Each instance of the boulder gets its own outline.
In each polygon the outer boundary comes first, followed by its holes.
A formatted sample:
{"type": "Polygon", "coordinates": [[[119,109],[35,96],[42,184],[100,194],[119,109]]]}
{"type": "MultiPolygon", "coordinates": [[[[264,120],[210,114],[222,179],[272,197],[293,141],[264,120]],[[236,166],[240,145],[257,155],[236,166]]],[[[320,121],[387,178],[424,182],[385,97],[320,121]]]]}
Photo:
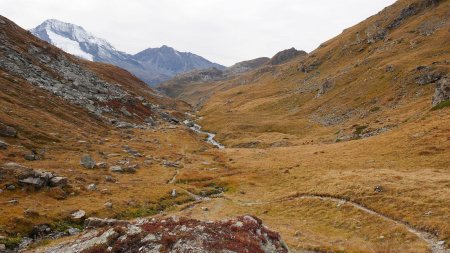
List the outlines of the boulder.
{"type": "Polygon", "coordinates": [[[1,140],[0,141],[0,150],[3,149],[7,149],[7,148],[9,145],[5,142],[1,140]]]}
{"type": "Polygon", "coordinates": [[[120,166],[111,166],[110,169],[111,172],[120,173],[124,172],[124,169],[120,166]]]}
{"type": "Polygon", "coordinates": [[[0,136],[7,137],[17,137],[17,130],[14,128],[4,124],[1,121],[0,123],[0,136]]]}
{"type": "Polygon", "coordinates": [[[89,184],[87,187],[88,190],[93,191],[97,190],[97,185],[95,184],[89,184]]]}
{"type": "Polygon", "coordinates": [[[37,189],[38,189],[42,188],[45,184],[45,181],[42,179],[38,177],[29,177],[21,180],[19,180],[19,184],[23,185],[24,186],[31,186],[37,189]]]}
{"type": "Polygon", "coordinates": [[[113,208],[113,204],[110,202],[106,202],[104,205],[104,207],[108,209],[112,209],[113,208]]]}
{"type": "Polygon", "coordinates": [[[94,160],[90,155],[86,154],[84,155],[83,155],[81,159],[80,164],[86,168],[87,169],[91,169],[95,168],[96,164],[94,160]]]}
{"type": "Polygon", "coordinates": [[[13,184],[8,184],[6,187],[6,189],[10,191],[14,191],[16,188],[17,187],[13,184]]]}
{"type": "Polygon", "coordinates": [[[39,160],[39,158],[37,154],[33,151],[30,152],[24,155],[24,159],[28,161],[32,161],[39,160]]]}
{"type": "Polygon", "coordinates": [[[72,219],[76,220],[80,220],[84,218],[85,218],[86,214],[87,213],[83,210],[79,210],[71,214],[72,219]]]}
{"type": "Polygon", "coordinates": [[[90,217],[86,219],[85,224],[87,228],[99,228],[109,226],[116,225],[120,223],[125,224],[125,222],[115,219],[105,219],[93,217],[90,217]]]}
{"type": "Polygon", "coordinates": [[[62,187],[67,186],[68,182],[68,181],[67,177],[54,177],[50,179],[49,184],[52,187],[62,187]]]}
{"type": "Polygon", "coordinates": [[[105,162],[100,162],[96,164],[96,167],[102,169],[106,169],[108,166],[109,165],[105,162]]]}

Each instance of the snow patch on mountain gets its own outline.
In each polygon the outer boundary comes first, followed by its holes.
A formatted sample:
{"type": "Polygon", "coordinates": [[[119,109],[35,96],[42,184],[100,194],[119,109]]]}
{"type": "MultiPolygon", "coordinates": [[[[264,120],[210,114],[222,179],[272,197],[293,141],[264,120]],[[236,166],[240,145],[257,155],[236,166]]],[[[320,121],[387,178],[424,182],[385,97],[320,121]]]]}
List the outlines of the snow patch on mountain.
{"type": "Polygon", "coordinates": [[[72,54],[79,57],[92,61],[93,61],[93,55],[87,53],[82,50],[79,43],[57,34],[51,31],[47,31],[47,34],[52,42],[52,44],[68,53],[72,54]]]}

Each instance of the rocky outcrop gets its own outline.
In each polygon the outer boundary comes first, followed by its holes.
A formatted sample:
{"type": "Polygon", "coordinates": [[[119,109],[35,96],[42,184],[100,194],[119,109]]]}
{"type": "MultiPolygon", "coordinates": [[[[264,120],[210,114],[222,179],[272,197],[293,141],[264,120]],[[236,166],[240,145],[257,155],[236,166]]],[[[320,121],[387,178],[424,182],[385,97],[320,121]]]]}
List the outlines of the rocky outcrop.
{"type": "Polygon", "coordinates": [[[57,176],[57,175],[51,172],[45,171],[37,170],[23,166],[19,164],[10,162],[0,166],[0,174],[2,175],[2,179],[6,182],[6,188],[17,185],[26,188],[31,188],[36,190],[40,189],[44,187],[64,187],[68,185],[68,181],[66,177],[57,176]]]}
{"type": "Polygon", "coordinates": [[[319,97],[323,95],[334,87],[334,80],[330,79],[327,78],[320,86],[318,93],[316,96],[317,97],[319,97]]]}
{"type": "Polygon", "coordinates": [[[269,62],[268,64],[273,65],[278,65],[286,62],[300,55],[304,56],[308,55],[305,51],[301,51],[297,50],[294,48],[290,48],[277,53],[278,54],[275,54],[269,62]]]}
{"type": "Polygon", "coordinates": [[[449,76],[446,76],[442,78],[437,82],[436,83],[435,92],[433,97],[432,100],[432,105],[435,106],[442,102],[447,101],[445,100],[450,100],[450,80],[449,76]]]}
{"type": "Polygon", "coordinates": [[[95,218],[87,220],[88,227],[100,227],[88,231],[74,238],[54,246],[37,250],[37,252],[53,253],[60,252],[72,253],[79,252],[185,252],[205,253],[210,252],[237,252],[270,253],[274,252],[281,253],[288,252],[288,248],[281,239],[279,234],[268,229],[259,218],[249,216],[244,216],[229,220],[214,222],[209,222],[173,217],[166,219],[154,219],[150,220],[142,219],[130,222],[109,219],[103,220],[95,218]]]}

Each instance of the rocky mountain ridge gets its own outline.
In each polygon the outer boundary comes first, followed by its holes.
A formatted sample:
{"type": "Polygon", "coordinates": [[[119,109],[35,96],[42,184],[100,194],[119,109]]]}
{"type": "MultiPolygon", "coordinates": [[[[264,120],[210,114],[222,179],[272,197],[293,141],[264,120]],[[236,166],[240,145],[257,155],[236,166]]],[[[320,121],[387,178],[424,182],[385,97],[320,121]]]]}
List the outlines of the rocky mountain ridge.
{"type": "Polygon", "coordinates": [[[283,64],[297,57],[304,57],[308,55],[305,51],[299,51],[294,48],[290,48],[277,53],[272,58],[262,57],[250,60],[239,62],[231,66],[224,69],[211,68],[202,70],[196,70],[174,76],[173,78],[158,85],[157,89],[163,93],[175,98],[180,97],[184,90],[189,90],[189,86],[199,84],[205,84],[220,81],[224,81],[239,77],[241,75],[260,69],[261,72],[270,71],[274,66],[283,64]]]}
{"type": "Polygon", "coordinates": [[[79,26],[53,19],[45,21],[38,26],[30,30],[36,36],[60,48],[69,53],[88,60],[113,64],[129,71],[150,85],[155,85],[160,82],[164,81],[177,74],[196,69],[201,69],[213,67],[222,69],[225,67],[209,61],[200,56],[186,52],[179,52],[174,49],[167,46],[163,46],[159,48],[150,48],[133,55],[128,54],[117,50],[109,43],[105,40],[96,37],[79,26]]]}

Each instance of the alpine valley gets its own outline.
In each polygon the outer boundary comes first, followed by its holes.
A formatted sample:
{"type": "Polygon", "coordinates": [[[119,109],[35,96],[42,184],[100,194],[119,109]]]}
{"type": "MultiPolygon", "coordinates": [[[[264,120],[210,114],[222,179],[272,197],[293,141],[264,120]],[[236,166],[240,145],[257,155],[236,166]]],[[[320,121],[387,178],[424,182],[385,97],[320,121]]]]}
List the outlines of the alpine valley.
{"type": "Polygon", "coordinates": [[[182,53],[168,47],[148,49],[134,55],[118,51],[106,41],[95,37],[81,27],[49,19],[29,32],[0,15],[0,252],[96,253],[101,252],[168,252],[275,253],[279,252],[450,253],[450,0],[399,0],[393,4],[321,44],[311,52],[293,48],[223,67],[191,53],[182,53]]]}

